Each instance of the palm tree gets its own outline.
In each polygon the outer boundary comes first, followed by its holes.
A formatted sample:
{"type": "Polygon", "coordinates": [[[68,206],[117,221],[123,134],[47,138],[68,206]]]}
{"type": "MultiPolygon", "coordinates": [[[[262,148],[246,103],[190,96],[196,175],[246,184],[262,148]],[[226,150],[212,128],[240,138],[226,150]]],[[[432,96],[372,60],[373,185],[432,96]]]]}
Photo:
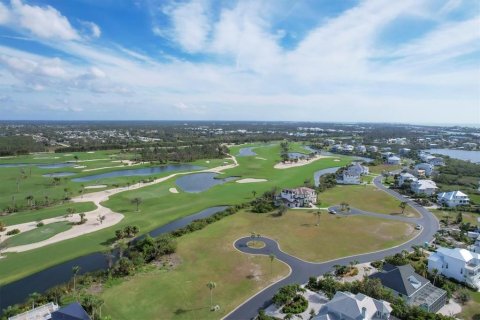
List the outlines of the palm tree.
{"type": "Polygon", "coordinates": [[[252,240],[252,245],[255,246],[256,242],[256,236],[257,236],[255,232],[251,232],[251,236],[250,237],[252,240]]]}
{"type": "Polygon", "coordinates": [[[321,211],[317,211],[313,213],[317,220],[315,221],[317,221],[316,226],[319,226],[321,214],[321,211]]]}
{"type": "Polygon", "coordinates": [[[33,201],[34,197],[33,195],[29,195],[24,199],[26,199],[29,206],[32,206],[33,205],[33,201]]]}
{"type": "Polygon", "coordinates": [[[142,202],[142,198],[138,197],[136,197],[132,199],[131,202],[131,203],[136,205],[136,210],[138,213],[139,209],[139,206],[142,202]]]}
{"type": "Polygon", "coordinates": [[[271,274],[273,274],[273,262],[275,261],[276,257],[274,254],[270,254],[269,257],[271,264],[271,274]]]}
{"type": "Polygon", "coordinates": [[[78,266],[74,266],[72,267],[73,279],[73,288],[75,294],[76,292],[76,277],[78,273],[80,270],[80,266],[76,265],[78,266]]]}
{"type": "Polygon", "coordinates": [[[74,158],[78,164],[79,159],[80,158],[76,155],[75,154],[74,158]]]}
{"type": "Polygon", "coordinates": [[[404,214],[404,212],[407,206],[407,202],[403,201],[399,204],[399,206],[402,210],[401,214],[404,214]]]}
{"type": "Polygon", "coordinates": [[[253,197],[255,198],[257,193],[254,189],[252,192],[253,197]]]}
{"type": "Polygon", "coordinates": [[[439,274],[439,270],[435,268],[433,270],[432,268],[433,284],[435,286],[436,281],[438,278],[439,274]]]}
{"type": "Polygon", "coordinates": [[[29,300],[33,301],[32,302],[32,309],[36,308],[35,307],[35,302],[42,296],[39,293],[35,292],[34,292],[29,295],[29,300]]]}
{"type": "Polygon", "coordinates": [[[212,310],[213,308],[213,289],[217,288],[216,287],[216,283],[212,281],[211,280],[208,284],[207,282],[207,287],[209,288],[210,292],[210,306],[212,310]]]}
{"type": "Polygon", "coordinates": [[[122,258],[125,251],[127,250],[128,246],[127,242],[126,241],[122,239],[117,242],[116,247],[118,248],[119,252],[119,258],[122,258]]]}

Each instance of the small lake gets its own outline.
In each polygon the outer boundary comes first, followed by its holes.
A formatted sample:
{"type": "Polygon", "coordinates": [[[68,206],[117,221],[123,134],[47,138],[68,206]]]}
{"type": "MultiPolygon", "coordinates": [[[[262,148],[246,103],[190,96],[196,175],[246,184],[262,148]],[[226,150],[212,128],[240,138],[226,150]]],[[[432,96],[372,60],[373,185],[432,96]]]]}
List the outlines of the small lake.
{"type": "MultiPolygon", "coordinates": [[[[98,252],[77,258],[46,269],[37,273],[11,283],[0,287],[0,311],[11,305],[24,302],[32,292],[37,292],[42,293],[53,287],[69,281],[72,277],[72,268],[75,266],[80,266],[80,274],[106,269],[108,265],[105,257],[101,252],[98,252]]],[[[216,206],[201,211],[189,216],[174,221],[152,231],[149,234],[155,237],[161,234],[173,231],[189,224],[194,220],[208,217],[218,212],[225,210],[228,206],[216,206]]],[[[118,260],[118,252],[117,255],[113,260],[118,260]]]]}
{"type": "Polygon", "coordinates": [[[310,155],[307,154],[295,152],[289,152],[288,155],[289,159],[295,159],[306,158],[310,155]]]}
{"type": "Polygon", "coordinates": [[[238,153],[238,156],[242,157],[247,156],[254,156],[258,155],[252,150],[256,147],[247,147],[245,148],[241,148],[238,153]]]}
{"type": "Polygon", "coordinates": [[[144,176],[150,176],[155,174],[167,172],[178,171],[197,170],[204,169],[204,167],[186,164],[174,164],[170,165],[152,167],[135,169],[123,170],[118,170],[105,173],[76,178],[71,180],[74,182],[86,182],[104,179],[119,177],[144,176]]]}
{"type": "Polygon", "coordinates": [[[75,175],[77,173],[71,172],[58,172],[54,173],[50,173],[41,175],[44,177],[50,177],[48,178],[57,177],[63,177],[75,175]]]}
{"type": "Polygon", "coordinates": [[[38,168],[45,169],[65,168],[66,167],[72,167],[75,165],[72,163],[54,163],[50,164],[34,163],[7,163],[3,164],[0,164],[0,168],[24,167],[29,166],[37,166],[38,168]]]}
{"type": "Polygon", "coordinates": [[[237,179],[237,177],[215,178],[219,175],[216,173],[205,172],[207,173],[199,173],[186,175],[181,177],[176,180],[177,185],[182,191],[190,193],[199,193],[207,190],[217,185],[223,184],[227,182],[232,181],[237,179]]]}
{"type": "Polygon", "coordinates": [[[474,163],[480,163],[480,151],[465,150],[445,149],[426,149],[428,150],[423,150],[421,151],[427,152],[431,154],[439,154],[449,156],[449,157],[461,160],[470,161],[474,163]]]}
{"type": "Polygon", "coordinates": [[[317,171],[314,174],[314,183],[317,188],[320,184],[320,177],[326,174],[334,173],[338,171],[341,167],[331,167],[333,168],[328,168],[317,171]]]}

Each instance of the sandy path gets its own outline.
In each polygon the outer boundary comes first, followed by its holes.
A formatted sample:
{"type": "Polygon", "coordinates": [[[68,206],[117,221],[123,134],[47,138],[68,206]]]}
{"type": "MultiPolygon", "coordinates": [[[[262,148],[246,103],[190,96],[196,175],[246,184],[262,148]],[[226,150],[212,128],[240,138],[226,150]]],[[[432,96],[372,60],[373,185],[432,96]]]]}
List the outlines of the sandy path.
{"type": "Polygon", "coordinates": [[[245,179],[236,180],[236,183],[252,183],[265,182],[268,180],[264,179],[248,178],[243,178],[245,179]]]}
{"type": "Polygon", "coordinates": [[[279,163],[274,166],[275,169],[285,169],[307,165],[321,159],[327,158],[331,158],[331,156],[316,155],[316,156],[311,159],[302,160],[298,160],[298,162],[292,162],[282,163],[284,162],[279,163]]]}
{"type": "MultiPolygon", "coordinates": [[[[72,202],[93,202],[98,208],[85,214],[85,218],[88,219],[86,223],[81,225],[75,225],[69,230],[59,233],[52,237],[43,241],[25,245],[8,248],[2,252],[22,252],[38,248],[65,240],[70,239],[106,228],[114,225],[120,222],[125,217],[122,214],[115,212],[104,206],[100,203],[107,201],[112,196],[122,192],[133,190],[163,182],[179,175],[185,175],[193,173],[208,172],[220,173],[225,170],[238,166],[238,162],[234,156],[228,158],[235,163],[198,171],[183,172],[175,173],[165,177],[157,179],[151,182],[134,184],[129,187],[122,187],[95,192],[72,198],[72,202]],[[105,219],[101,225],[97,220],[98,215],[105,215],[105,219]]],[[[10,237],[4,234],[11,229],[20,229],[22,232],[34,229],[36,228],[36,222],[30,222],[28,223],[8,226],[4,232],[0,232],[2,242],[10,237]]],[[[73,217],[65,218],[63,216],[49,219],[42,220],[46,224],[62,221],[66,221],[79,222],[79,214],[74,214],[73,217]]]]}

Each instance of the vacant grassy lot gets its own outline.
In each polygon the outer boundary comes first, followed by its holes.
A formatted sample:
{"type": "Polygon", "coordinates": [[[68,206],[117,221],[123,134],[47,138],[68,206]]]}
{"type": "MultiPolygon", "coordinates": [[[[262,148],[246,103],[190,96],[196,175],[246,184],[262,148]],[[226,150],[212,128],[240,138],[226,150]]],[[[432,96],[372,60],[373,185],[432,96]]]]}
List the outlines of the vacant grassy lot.
{"type": "MultiPolygon", "coordinates": [[[[342,202],[347,202],[351,206],[362,210],[387,214],[401,214],[402,209],[398,206],[401,202],[373,186],[368,185],[366,186],[358,185],[340,186],[340,185],[319,194],[319,199],[322,207],[330,205],[340,204],[342,202]]],[[[418,216],[418,213],[414,209],[409,206],[407,206],[404,213],[409,216],[418,216]]]]}
{"type": "MultiPolygon", "coordinates": [[[[432,211],[439,220],[444,219],[447,215],[449,218],[450,223],[453,223],[456,219],[458,212],[453,211],[433,210],[432,211]]],[[[477,220],[480,216],[480,214],[471,213],[467,212],[462,212],[462,216],[464,224],[465,223],[471,223],[472,225],[476,225],[478,224],[477,220]]]]}
{"type": "Polygon", "coordinates": [[[466,320],[476,320],[480,319],[480,292],[476,292],[470,291],[471,299],[464,307],[463,305],[462,312],[458,315],[455,316],[459,318],[466,320]]]}
{"type": "Polygon", "coordinates": [[[402,243],[413,235],[413,227],[403,223],[363,217],[338,218],[324,213],[320,219],[320,225],[315,227],[316,217],[307,210],[291,210],[281,217],[274,217],[268,214],[260,214],[241,212],[215,223],[202,230],[185,236],[179,239],[177,254],[182,262],[176,270],[140,274],[121,284],[105,290],[101,295],[105,300],[104,314],[109,314],[115,319],[130,319],[134,318],[149,319],[161,314],[163,319],[219,319],[247,298],[276,278],[287,273],[287,267],[276,261],[273,267],[273,276],[270,272],[270,261],[268,257],[254,257],[236,251],[231,245],[238,237],[249,236],[252,231],[279,241],[283,250],[304,259],[315,261],[323,261],[359,253],[382,249],[402,243]],[[210,281],[214,281],[218,284],[214,292],[215,302],[221,306],[221,313],[211,313],[208,309],[209,298],[206,284],[210,281]],[[135,300],[139,303],[128,303],[135,300]]]}
{"type": "Polygon", "coordinates": [[[385,171],[388,172],[397,170],[402,168],[402,166],[400,165],[396,165],[380,164],[382,165],[370,166],[369,167],[369,172],[376,174],[380,174],[385,171]]]}
{"type": "Polygon", "coordinates": [[[11,247],[33,243],[45,240],[61,232],[63,232],[73,227],[70,222],[61,221],[45,225],[32,230],[21,233],[12,237],[5,241],[4,246],[11,247]]]}

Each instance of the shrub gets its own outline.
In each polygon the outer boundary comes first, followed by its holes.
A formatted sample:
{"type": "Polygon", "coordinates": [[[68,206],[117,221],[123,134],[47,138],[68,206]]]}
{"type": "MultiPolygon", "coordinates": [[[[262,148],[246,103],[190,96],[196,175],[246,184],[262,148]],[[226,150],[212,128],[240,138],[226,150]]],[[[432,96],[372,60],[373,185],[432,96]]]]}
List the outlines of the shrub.
{"type": "Polygon", "coordinates": [[[18,229],[13,229],[9,231],[6,233],[7,236],[11,235],[15,235],[20,233],[21,231],[18,229]]]}
{"type": "Polygon", "coordinates": [[[272,300],[278,306],[286,304],[290,302],[294,299],[298,292],[306,291],[297,284],[291,284],[293,285],[288,285],[281,288],[279,290],[273,297],[272,300]]]}
{"type": "Polygon", "coordinates": [[[301,295],[297,294],[295,297],[282,308],[282,312],[288,314],[288,313],[297,314],[302,313],[307,310],[308,306],[308,301],[301,295]]]}
{"type": "Polygon", "coordinates": [[[44,226],[44,222],[40,221],[41,222],[38,222],[36,226],[39,227],[40,227],[44,226]]]}
{"type": "Polygon", "coordinates": [[[0,232],[5,231],[6,228],[6,224],[4,222],[0,221],[0,232]]]}

